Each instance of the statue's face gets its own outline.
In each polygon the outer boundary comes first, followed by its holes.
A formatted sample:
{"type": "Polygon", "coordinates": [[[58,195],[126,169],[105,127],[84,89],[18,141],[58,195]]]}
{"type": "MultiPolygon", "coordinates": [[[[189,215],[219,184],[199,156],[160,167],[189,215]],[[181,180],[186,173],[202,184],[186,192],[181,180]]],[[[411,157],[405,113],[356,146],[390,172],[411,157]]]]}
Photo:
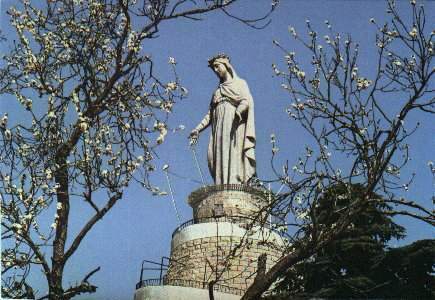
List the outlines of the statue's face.
{"type": "Polygon", "coordinates": [[[216,62],[214,64],[213,62],[212,68],[217,75],[220,79],[226,79],[228,75],[228,72],[224,64],[216,62]]]}

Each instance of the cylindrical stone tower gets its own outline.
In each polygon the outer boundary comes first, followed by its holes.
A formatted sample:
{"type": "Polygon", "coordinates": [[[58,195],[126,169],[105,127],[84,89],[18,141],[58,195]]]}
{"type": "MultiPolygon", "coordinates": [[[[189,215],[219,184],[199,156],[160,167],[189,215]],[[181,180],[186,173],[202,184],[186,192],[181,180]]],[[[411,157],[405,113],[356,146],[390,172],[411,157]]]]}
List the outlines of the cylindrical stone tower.
{"type": "MultiPolygon", "coordinates": [[[[163,282],[165,287],[160,291],[173,289],[178,299],[208,299],[208,288],[212,281],[215,292],[215,299],[239,299],[255,278],[258,265],[258,259],[261,254],[266,255],[266,271],[280,258],[282,243],[281,237],[271,229],[267,220],[267,213],[260,213],[269,202],[269,192],[243,185],[235,184],[206,186],[195,191],[188,197],[188,202],[193,209],[194,218],[178,227],[172,235],[171,252],[171,257],[168,270],[163,282]]],[[[165,299],[152,292],[158,287],[146,287],[136,291],[135,300],[152,299],[165,299]]],[[[169,293],[164,297],[170,297],[169,293]]]]}

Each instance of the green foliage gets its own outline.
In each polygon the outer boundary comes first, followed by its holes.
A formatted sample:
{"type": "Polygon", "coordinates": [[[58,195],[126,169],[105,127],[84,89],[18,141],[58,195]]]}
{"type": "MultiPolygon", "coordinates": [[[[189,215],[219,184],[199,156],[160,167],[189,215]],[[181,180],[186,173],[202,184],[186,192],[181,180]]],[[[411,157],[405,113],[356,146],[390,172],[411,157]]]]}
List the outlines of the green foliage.
{"type": "MultiPolygon", "coordinates": [[[[373,195],[362,211],[351,220],[346,230],[341,233],[339,237],[324,247],[314,256],[290,269],[284,274],[274,290],[274,295],[267,299],[283,299],[303,297],[347,298],[384,297],[430,298],[435,296],[431,288],[435,285],[433,273],[435,258],[435,240],[423,240],[404,247],[396,248],[388,248],[387,243],[392,239],[402,239],[405,235],[405,229],[392,221],[389,217],[381,212],[390,208],[384,203],[375,199],[381,199],[379,195],[373,195]]],[[[325,193],[315,210],[314,214],[321,228],[331,227],[346,210],[362,193],[363,186],[359,185],[346,186],[342,185],[334,187],[325,193]]]]}
{"type": "Polygon", "coordinates": [[[435,278],[434,274],[435,268],[435,239],[429,240],[420,240],[404,247],[388,249],[385,257],[377,269],[377,281],[389,279],[390,280],[388,284],[378,289],[379,293],[385,297],[394,297],[398,295],[411,299],[435,299],[435,278]]]}

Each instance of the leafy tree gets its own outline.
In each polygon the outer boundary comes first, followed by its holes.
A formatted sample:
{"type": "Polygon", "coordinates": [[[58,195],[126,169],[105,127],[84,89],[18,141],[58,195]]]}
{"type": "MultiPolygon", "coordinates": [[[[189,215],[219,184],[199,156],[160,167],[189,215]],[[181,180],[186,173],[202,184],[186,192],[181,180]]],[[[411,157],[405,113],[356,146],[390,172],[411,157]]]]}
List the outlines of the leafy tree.
{"type": "Polygon", "coordinates": [[[4,56],[0,73],[0,95],[17,99],[27,119],[21,123],[6,114],[0,117],[0,188],[2,207],[2,295],[8,297],[35,297],[35,293],[27,279],[31,267],[41,267],[48,284],[48,293],[38,299],[70,299],[79,294],[95,292],[97,287],[88,281],[99,268],[92,270],[75,286],[63,286],[64,268],[90,231],[121,199],[126,188],[133,180],[154,192],[160,192],[148,180],[148,174],[154,170],[153,161],[156,146],[163,143],[168,130],[167,119],[175,103],[186,96],[187,90],[182,86],[175,72],[175,59],[170,58],[169,63],[174,72],[171,80],[156,77],[153,58],[142,49],[150,39],[157,38],[161,23],[175,19],[198,20],[206,13],[218,10],[250,26],[255,26],[255,20],[245,20],[232,15],[227,10],[236,0],[175,1],[159,0],[84,0],[34,1],[23,0],[16,6],[7,10],[17,35],[10,52],[4,56]],[[84,199],[92,213],[75,236],[70,231],[71,200],[84,199]],[[53,214],[51,227],[39,224],[41,215],[53,214]]]}
{"type": "Polygon", "coordinates": [[[435,266],[435,240],[420,240],[403,247],[388,249],[386,256],[377,269],[377,274],[387,283],[377,289],[376,294],[386,298],[391,297],[400,297],[412,299],[429,299],[435,297],[435,292],[433,288],[435,285],[435,278],[433,274],[435,266]]]}
{"type": "MultiPolygon", "coordinates": [[[[399,248],[388,249],[387,243],[394,239],[404,238],[405,229],[401,226],[395,224],[391,218],[383,214],[383,210],[392,209],[383,204],[371,203],[359,214],[354,216],[348,227],[338,235],[336,239],[321,249],[309,259],[288,270],[275,289],[278,295],[289,297],[317,297],[346,298],[421,297],[428,298],[433,296],[430,288],[434,278],[431,274],[435,260],[433,246],[435,241],[431,240],[419,241],[411,245],[399,248]]],[[[345,190],[341,187],[332,187],[319,202],[319,206],[315,208],[318,222],[327,227],[337,222],[338,214],[349,204],[350,200],[343,196],[345,190]]],[[[353,199],[359,196],[363,188],[359,185],[352,186],[353,199]]]]}
{"type": "MultiPolygon", "coordinates": [[[[284,165],[281,170],[272,164],[278,179],[285,187],[268,208],[270,212],[286,221],[288,243],[283,252],[282,258],[267,272],[259,275],[243,296],[243,300],[258,299],[284,272],[330,247],[334,247],[334,243],[368,207],[380,207],[385,216],[401,215],[435,226],[435,217],[431,209],[432,195],[418,202],[407,200],[400,196],[400,191],[406,191],[412,182],[412,176],[406,178],[402,175],[410,157],[409,138],[421,124],[410,122],[410,115],[435,114],[434,79],[435,71],[433,41],[435,33],[428,25],[424,7],[411,0],[410,5],[410,21],[403,17],[394,1],[387,1],[387,22],[379,25],[375,19],[370,20],[376,31],[373,41],[376,46],[374,71],[368,72],[360,68],[359,46],[351,37],[334,32],[332,24],[325,22],[326,34],[321,34],[315,30],[308,19],[306,23],[308,39],[301,37],[293,27],[289,27],[290,35],[307,49],[300,57],[277,42],[273,42],[284,52],[285,66],[273,65],[274,72],[282,81],[282,86],[288,93],[291,103],[288,109],[289,117],[299,123],[313,139],[313,145],[307,146],[305,154],[300,156],[294,167],[284,165]],[[349,203],[340,210],[334,223],[324,226],[318,219],[317,207],[333,187],[343,187],[345,199],[350,199],[349,203]],[[302,68],[302,59],[307,59],[314,70],[311,74],[302,68]],[[353,198],[353,185],[361,183],[358,197],[353,198]]],[[[379,246],[363,239],[346,244],[362,250],[367,248],[374,252],[379,246]]],[[[278,154],[277,140],[272,136],[272,153],[275,158],[278,154]]],[[[393,234],[381,231],[388,228],[385,222],[378,234],[393,234]]],[[[361,278],[360,283],[367,285],[361,278]]],[[[341,270],[335,270],[338,276],[341,270]]],[[[381,235],[377,238],[389,237],[381,235]]]]}
{"type": "MultiPolygon", "coordinates": [[[[337,235],[336,239],[318,251],[309,261],[298,266],[302,271],[304,291],[319,297],[347,297],[351,296],[364,297],[365,291],[377,285],[369,278],[373,267],[382,257],[387,243],[392,238],[402,238],[405,230],[403,227],[397,225],[388,217],[381,212],[389,208],[383,203],[371,202],[359,214],[354,215],[347,228],[337,235]]],[[[326,192],[323,198],[319,199],[319,206],[315,208],[316,219],[321,226],[330,227],[338,221],[340,213],[350,202],[346,195],[345,187],[334,187],[326,192]]],[[[350,199],[356,199],[360,194],[363,187],[359,185],[353,185],[350,199]]]]}

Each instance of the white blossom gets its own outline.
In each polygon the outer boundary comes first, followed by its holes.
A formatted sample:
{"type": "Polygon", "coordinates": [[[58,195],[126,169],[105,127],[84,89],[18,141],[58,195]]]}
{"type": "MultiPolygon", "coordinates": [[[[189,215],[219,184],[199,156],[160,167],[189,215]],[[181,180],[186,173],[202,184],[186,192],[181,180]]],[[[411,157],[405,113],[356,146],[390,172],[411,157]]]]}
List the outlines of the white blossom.
{"type": "Polygon", "coordinates": [[[167,82],[166,88],[167,86],[167,90],[171,91],[175,91],[177,88],[177,83],[175,82],[169,82],[168,84],[167,82]]]}
{"type": "Polygon", "coordinates": [[[128,131],[131,127],[129,123],[123,123],[122,126],[123,131],[128,131]]]}
{"type": "Polygon", "coordinates": [[[79,127],[82,132],[86,132],[88,130],[89,126],[87,122],[80,122],[79,125],[79,127]]]}
{"type": "Polygon", "coordinates": [[[367,79],[363,77],[361,77],[357,79],[357,86],[358,90],[362,90],[366,89],[371,85],[372,81],[367,79]]]}
{"type": "Polygon", "coordinates": [[[183,87],[180,88],[181,92],[185,95],[189,93],[188,92],[187,88],[183,87]]]}
{"type": "Polygon", "coordinates": [[[411,31],[409,33],[410,36],[415,39],[417,37],[418,33],[417,28],[415,27],[413,27],[411,31]]]}
{"type": "Polygon", "coordinates": [[[4,132],[5,138],[6,140],[10,140],[12,137],[11,131],[8,129],[7,128],[4,132]]]}
{"type": "Polygon", "coordinates": [[[4,114],[4,115],[0,120],[0,128],[6,128],[8,120],[8,114],[4,114]]]}
{"type": "Polygon", "coordinates": [[[169,57],[169,59],[168,63],[174,65],[176,64],[176,62],[175,58],[171,57],[169,57]]]}
{"type": "Polygon", "coordinates": [[[52,179],[52,173],[51,169],[46,169],[45,171],[45,175],[48,180],[52,179]]]}
{"type": "Polygon", "coordinates": [[[156,141],[158,145],[164,142],[165,137],[167,133],[167,131],[166,124],[162,122],[156,122],[154,126],[154,128],[158,130],[160,134],[159,135],[156,141]]]}
{"type": "Polygon", "coordinates": [[[14,223],[13,222],[12,227],[18,230],[23,228],[24,227],[20,224],[18,223],[14,223]]]}
{"type": "Polygon", "coordinates": [[[49,111],[48,115],[47,113],[47,118],[49,119],[53,119],[57,118],[57,117],[54,111],[50,110],[52,111],[49,111]]]}
{"type": "Polygon", "coordinates": [[[297,37],[297,35],[296,31],[294,27],[289,27],[288,29],[291,34],[295,37],[297,37]]]}
{"type": "Polygon", "coordinates": [[[270,141],[271,143],[275,143],[276,139],[276,137],[274,133],[273,132],[270,136],[270,141]]]}
{"type": "Polygon", "coordinates": [[[305,72],[301,71],[299,71],[298,70],[297,75],[302,81],[305,77],[305,72]]]}

